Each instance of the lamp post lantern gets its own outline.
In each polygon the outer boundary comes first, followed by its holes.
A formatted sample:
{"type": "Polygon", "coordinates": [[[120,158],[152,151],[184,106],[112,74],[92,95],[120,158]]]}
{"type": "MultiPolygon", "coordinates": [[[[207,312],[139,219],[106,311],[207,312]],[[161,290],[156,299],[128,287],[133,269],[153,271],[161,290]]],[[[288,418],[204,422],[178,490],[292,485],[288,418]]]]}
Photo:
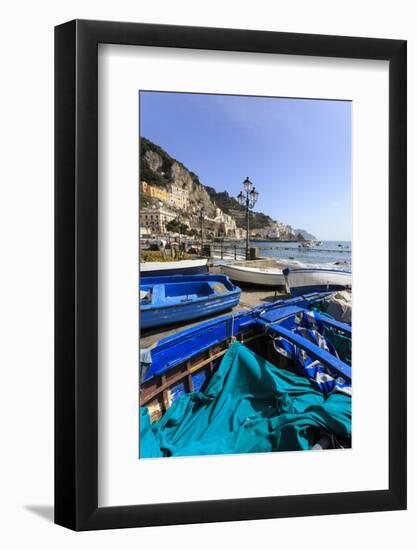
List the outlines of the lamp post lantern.
{"type": "Polygon", "coordinates": [[[258,199],[259,194],[251,181],[250,181],[248,177],[244,180],[243,185],[244,191],[240,191],[239,195],[237,197],[238,201],[241,206],[245,207],[246,211],[246,250],[245,255],[247,261],[249,258],[249,237],[250,225],[249,220],[250,210],[253,209],[258,199]]]}

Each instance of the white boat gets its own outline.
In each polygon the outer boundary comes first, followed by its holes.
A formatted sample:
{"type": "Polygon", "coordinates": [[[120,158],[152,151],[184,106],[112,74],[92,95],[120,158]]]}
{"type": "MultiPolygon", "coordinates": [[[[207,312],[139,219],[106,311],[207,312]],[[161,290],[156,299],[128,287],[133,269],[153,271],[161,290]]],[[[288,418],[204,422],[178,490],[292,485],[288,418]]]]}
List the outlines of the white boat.
{"type": "Polygon", "coordinates": [[[351,271],[347,270],[320,268],[288,268],[283,271],[292,295],[295,296],[312,292],[349,289],[351,288],[351,271]]]}
{"type": "Polygon", "coordinates": [[[298,244],[298,248],[305,249],[311,249],[313,247],[313,243],[310,241],[306,241],[304,242],[300,242],[302,243],[298,244]]]}
{"type": "Polygon", "coordinates": [[[275,287],[286,286],[286,282],[283,270],[289,265],[273,260],[249,260],[221,266],[222,272],[232,280],[241,283],[263,286],[275,287]]]}
{"type": "Polygon", "coordinates": [[[140,277],[175,275],[186,275],[203,274],[208,272],[207,258],[201,259],[184,260],[161,262],[140,262],[140,277]]]}

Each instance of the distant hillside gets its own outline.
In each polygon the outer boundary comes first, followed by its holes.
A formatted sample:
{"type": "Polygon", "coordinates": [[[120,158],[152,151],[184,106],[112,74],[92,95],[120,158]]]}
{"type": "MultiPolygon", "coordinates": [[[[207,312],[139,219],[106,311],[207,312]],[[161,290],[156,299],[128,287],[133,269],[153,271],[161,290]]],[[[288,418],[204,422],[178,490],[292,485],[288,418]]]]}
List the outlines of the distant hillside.
{"type": "Polygon", "coordinates": [[[317,238],[313,235],[305,230],[301,229],[294,229],[295,233],[298,234],[300,233],[306,240],[317,240],[317,238]]]}
{"type": "MultiPolygon", "coordinates": [[[[245,208],[241,206],[235,198],[229,195],[228,191],[218,192],[213,188],[205,185],[205,187],[209,195],[217,206],[219,208],[227,214],[231,215],[235,218],[237,226],[244,228],[246,227],[245,216],[245,208]]],[[[252,229],[263,228],[272,224],[273,222],[272,218],[260,212],[251,212],[251,220],[250,224],[252,229]]]]}

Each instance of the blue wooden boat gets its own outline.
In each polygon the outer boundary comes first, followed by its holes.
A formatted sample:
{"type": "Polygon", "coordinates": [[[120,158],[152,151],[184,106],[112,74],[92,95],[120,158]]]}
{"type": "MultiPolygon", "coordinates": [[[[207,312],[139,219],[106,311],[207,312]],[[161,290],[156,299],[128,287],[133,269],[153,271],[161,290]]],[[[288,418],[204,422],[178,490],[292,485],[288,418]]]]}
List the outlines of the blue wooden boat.
{"type": "Polygon", "coordinates": [[[332,269],[324,268],[285,268],[283,272],[292,296],[297,296],[314,292],[342,290],[351,288],[352,282],[351,270],[332,269]]]}
{"type": "Polygon", "coordinates": [[[291,370],[308,378],[319,387],[324,379],[323,392],[326,384],[341,384],[341,391],[349,392],[352,377],[350,360],[351,338],[351,326],[336,320],[325,313],[326,304],[331,292],[321,292],[260,305],[248,311],[231,314],[203,322],[172,336],[160,340],[154,348],[141,350],[141,381],[140,404],[147,407],[152,420],[158,420],[177,398],[185,393],[203,390],[214,373],[231,344],[236,340],[281,369],[291,370]],[[303,323],[306,319],[314,324],[328,345],[324,345],[306,336],[307,332],[315,334],[311,327],[303,328],[303,323]],[[310,360],[300,365],[300,357],[310,360]]]}
{"type": "Polygon", "coordinates": [[[141,281],[140,288],[140,329],[146,329],[201,318],[230,309],[239,303],[241,290],[237,287],[224,275],[209,275],[183,275],[163,277],[148,277],[141,281]]]}

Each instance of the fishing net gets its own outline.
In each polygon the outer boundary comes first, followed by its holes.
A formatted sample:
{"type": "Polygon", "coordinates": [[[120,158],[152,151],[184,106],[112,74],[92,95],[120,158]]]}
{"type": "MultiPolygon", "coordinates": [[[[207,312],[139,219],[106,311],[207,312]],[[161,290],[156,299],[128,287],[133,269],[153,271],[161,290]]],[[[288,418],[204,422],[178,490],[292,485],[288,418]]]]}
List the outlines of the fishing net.
{"type": "Polygon", "coordinates": [[[141,407],[140,428],[140,457],[185,456],[281,451],[308,450],[316,443],[321,433],[329,433],[341,438],[351,438],[351,399],[349,395],[337,392],[326,395],[316,387],[305,377],[280,369],[238,342],[233,342],[204,391],[185,394],[176,400],[159,421],[151,423],[146,407],[141,407]]]}

